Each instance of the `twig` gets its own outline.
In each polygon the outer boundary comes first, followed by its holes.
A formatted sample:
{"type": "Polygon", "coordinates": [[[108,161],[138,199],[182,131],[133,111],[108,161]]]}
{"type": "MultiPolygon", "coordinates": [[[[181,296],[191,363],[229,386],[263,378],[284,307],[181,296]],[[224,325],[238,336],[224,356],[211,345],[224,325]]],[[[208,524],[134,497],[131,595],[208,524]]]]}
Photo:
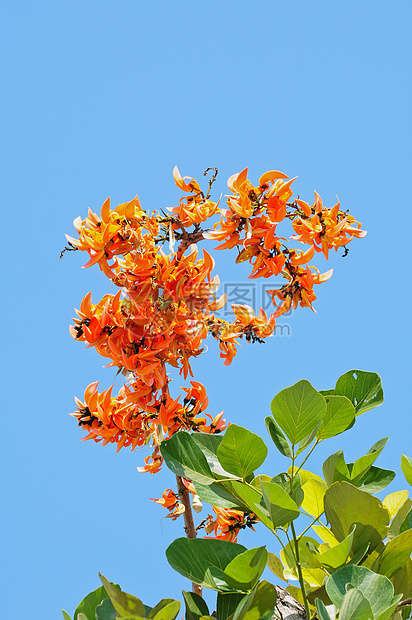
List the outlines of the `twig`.
{"type": "MultiPolygon", "coordinates": [[[[183,505],[185,509],[184,514],[183,512],[185,526],[184,527],[186,534],[188,539],[196,538],[197,534],[196,529],[194,522],[192,510],[190,500],[190,496],[189,492],[184,485],[180,476],[176,475],[177,485],[179,496],[183,505]]],[[[198,595],[202,596],[202,587],[196,583],[192,582],[192,591],[198,595]]]]}

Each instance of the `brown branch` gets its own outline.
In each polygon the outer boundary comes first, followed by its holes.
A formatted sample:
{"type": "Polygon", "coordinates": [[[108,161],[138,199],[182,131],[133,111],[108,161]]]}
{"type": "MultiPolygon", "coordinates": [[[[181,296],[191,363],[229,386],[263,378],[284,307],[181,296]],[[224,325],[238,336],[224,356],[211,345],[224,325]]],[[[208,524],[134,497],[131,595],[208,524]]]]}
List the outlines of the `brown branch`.
{"type": "Polygon", "coordinates": [[[63,250],[60,253],[60,259],[62,259],[65,252],[70,251],[78,251],[79,248],[78,248],[72,244],[73,243],[68,242],[68,246],[65,246],[63,250]]]}
{"type": "MultiPolygon", "coordinates": [[[[182,476],[176,475],[178,494],[181,501],[185,509],[183,514],[184,518],[184,529],[188,539],[196,538],[196,530],[194,522],[192,509],[190,501],[190,494],[183,483],[182,476]]],[[[202,587],[192,581],[192,591],[202,597],[202,587]]],[[[162,396],[165,400],[169,394],[168,379],[162,389],[162,396]]]]}
{"type": "MultiPolygon", "coordinates": [[[[183,505],[185,509],[184,514],[183,512],[185,526],[184,527],[185,532],[188,539],[196,538],[197,534],[195,525],[194,523],[193,514],[190,501],[190,494],[184,485],[180,476],[176,475],[177,485],[179,496],[183,505]]],[[[192,582],[192,591],[198,595],[202,596],[202,587],[199,585],[192,582]]]]}

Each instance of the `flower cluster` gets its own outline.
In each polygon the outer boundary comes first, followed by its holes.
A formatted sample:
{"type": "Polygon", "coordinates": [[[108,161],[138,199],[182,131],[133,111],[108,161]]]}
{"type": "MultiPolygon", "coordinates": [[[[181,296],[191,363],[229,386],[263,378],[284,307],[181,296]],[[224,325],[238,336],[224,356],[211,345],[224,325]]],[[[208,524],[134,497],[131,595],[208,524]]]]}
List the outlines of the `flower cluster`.
{"type": "Polygon", "coordinates": [[[176,166],[173,174],[176,185],[185,194],[176,207],[149,213],[143,209],[138,197],[111,210],[110,199],[106,200],[98,214],[89,209],[87,219],[74,219],[77,239],[67,235],[70,249],[85,251],[89,257],[84,267],[97,265],[119,291],[115,294],[107,294],[97,303],[93,303],[91,293],[85,295],[70,330],[72,337],[92,347],[127,379],[115,396],[112,388],[99,392],[97,381],[86,388],[83,401],[76,399],[77,408],[73,415],[87,433],[84,439],[134,448],[152,443],[153,451],[139,470],[154,473],[161,468],[160,442],[178,431],[217,433],[226,429],[222,414],[212,415],[206,412],[208,401],[203,385],[194,380],[175,397],[170,394],[170,369],[177,369],[183,379],[193,378],[191,360],[202,354],[204,341],[209,334],[217,341],[224,364],[231,364],[241,338],[251,343],[262,342],[274,332],[277,317],[296,305],[312,307],[315,296],[313,287],[331,277],[331,270],[323,274],[309,264],[316,252],[322,252],[327,259],[329,249],[346,246],[352,239],[366,234],[353,217],[341,211],[339,203],[330,209],[325,208],[317,193],[312,206],[300,199],[292,200],[292,180],[278,170],[262,174],[256,187],[248,180],[246,169],[230,178],[228,184],[231,194],[226,196],[228,209],[211,200],[211,188],[218,172],[214,169],[206,191],[192,177],[182,177],[176,166]],[[257,316],[249,306],[233,305],[234,320],[229,322],[215,315],[226,303],[225,294],[218,299],[219,277],[212,275],[214,260],[205,249],[200,257],[197,244],[208,239],[222,242],[217,249],[238,248],[237,263],[249,261],[252,266],[251,279],[282,274],[286,283],[279,289],[269,291],[275,311],[269,316],[261,309],[257,316]],[[290,238],[310,247],[303,251],[288,247],[286,238],[278,236],[277,226],[285,220],[290,220],[295,234],[290,238]],[[221,217],[212,227],[202,228],[209,218],[221,217]]]}
{"type": "Polygon", "coordinates": [[[222,508],[213,506],[213,510],[216,514],[216,518],[209,514],[205,526],[204,525],[206,533],[210,533],[214,530],[215,538],[236,542],[240,530],[247,527],[254,530],[253,525],[258,522],[258,519],[254,513],[249,514],[238,510],[222,508]]]}
{"type": "Polygon", "coordinates": [[[362,237],[366,235],[356,220],[346,212],[341,211],[339,202],[330,209],[324,208],[320,197],[315,191],[315,202],[312,206],[299,199],[291,200],[293,194],[291,186],[297,177],[289,180],[284,173],[277,171],[268,171],[260,177],[258,186],[254,186],[247,178],[247,168],[229,179],[228,184],[232,194],[227,197],[228,209],[221,210],[221,221],[214,225],[213,231],[206,233],[205,238],[223,242],[214,249],[238,248],[239,252],[236,263],[247,261],[253,266],[249,278],[269,277],[281,274],[288,281],[279,291],[272,291],[272,300],[275,305],[275,297],[283,301],[273,316],[277,317],[298,305],[312,308],[312,303],[316,298],[312,287],[327,280],[332,274],[332,270],[321,275],[316,268],[308,266],[315,252],[323,252],[327,259],[329,249],[345,246],[355,237],[362,237]],[[286,238],[277,235],[277,227],[285,219],[290,220],[296,234],[290,238],[311,246],[308,250],[302,251],[286,246],[286,238]]]}
{"type": "MultiPolygon", "coordinates": [[[[246,513],[239,510],[229,509],[212,506],[215,516],[209,514],[197,528],[198,530],[203,528],[208,535],[213,532],[215,538],[236,542],[239,532],[247,527],[254,530],[254,526],[259,520],[254,513],[246,513]]],[[[151,500],[167,509],[169,514],[165,517],[175,520],[185,512],[185,507],[180,501],[178,495],[170,489],[166,489],[163,493],[161,498],[151,500]]],[[[199,513],[202,509],[202,503],[196,494],[195,490],[192,483],[182,477],[182,482],[187,491],[192,494],[192,503],[194,511],[199,513]]]]}

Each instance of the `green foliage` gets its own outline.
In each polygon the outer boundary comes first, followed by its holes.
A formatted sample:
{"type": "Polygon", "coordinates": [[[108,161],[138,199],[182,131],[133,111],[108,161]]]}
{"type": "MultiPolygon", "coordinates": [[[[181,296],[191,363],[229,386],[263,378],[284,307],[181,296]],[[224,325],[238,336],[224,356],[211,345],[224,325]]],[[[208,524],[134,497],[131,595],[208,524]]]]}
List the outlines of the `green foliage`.
{"type": "MultiPolygon", "coordinates": [[[[318,392],[306,381],[301,381],[279,393],[272,401],[272,415],[265,419],[269,435],[282,456],[290,459],[290,468],[279,473],[268,472],[255,476],[253,472],[264,463],[268,450],[262,438],[238,425],[230,425],[224,435],[178,432],[160,446],[167,466],[176,474],[192,481],[195,492],[203,501],[220,508],[240,510],[259,519],[281,543],[280,558],[263,547],[248,549],[236,543],[212,538],[178,538],[167,549],[166,556],[172,567],[195,584],[215,590],[217,594],[217,620],[272,620],[276,601],[276,587],[261,578],[266,565],[277,578],[286,582],[288,592],[304,604],[308,615],[317,614],[319,620],[331,620],[327,605],[334,604],[340,620],[390,620],[396,611],[396,620],[407,620],[411,607],[408,602],[412,592],[412,501],[406,491],[391,493],[381,501],[375,494],[381,491],[393,480],[395,472],[374,465],[388,439],[382,439],[352,463],[347,463],[341,449],[328,457],[323,465],[323,478],[302,467],[318,444],[352,428],[356,416],[382,403],[383,393],[378,375],[361,371],[350,371],[338,379],[335,389],[318,392]],[[311,518],[300,535],[296,534],[295,525],[302,513],[311,518]],[[312,445],[306,457],[298,455],[312,445]],[[288,583],[298,579],[300,588],[288,583]]],[[[87,596],[77,608],[73,620],[175,620],[181,604],[173,599],[163,599],[151,610],[138,599],[125,593],[102,577],[104,585],[87,596]]],[[[185,620],[208,620],[212,617],[204,600],[196,593],[184,591],[185,620]]],[[[412,459],[402,455],[401,468],[408,482],[412,483],[412,459]]],[[[71,620],[67,612],[63,611],[64,620],[71,620]]]]}
{"type": "Polygon", "coordinates": [[[277,598],[276,588],[271,584],[263,579],[249,595],[241,600],[233,616],[233,620],[266,620],[272,617],[277,598]]]}
{"type": "Polygon", "coordinates": [[[231,423],[217,449],[217,456],[223,468],[230,473],[242,479],[244,479],[263,463],[267,455],[267,448],[263,440],[258,436],[244,428],[231,423]]]}
{"type": "Polygon", "coordinates": [[[217,596],[217,620],[226,620],[232,616],[241,602],[245,597],[245,593],[221,593],[219,592],[217,596]]]}
{"type": "Polygon", "coordinates": [[[99,574],[99,576],[115,610],[120,618],[124,618],[129,616],[145,617],[145,609],[141,600],[114,587],[103,575],[99,574]]]}
{"type": "MultiPolygon", "coordinates": [[[[359,604],[359,613],[365,613],[365,607],[360,598],[354,599],[345,599],[352,588],[358,590],[369,604],[372,614],[368,616],[375,619],[379,618],[383,619],[387,613],[393,612],[401,597],[394,595],[394,589],[392,584],[388,578],[382,575],[377,574],[365,567],[351,565],[342,568],[332,575],[329,579],[326,585],[327,592],[332,602],[338,609],[342,609],[343,605],[356,608],[359,604]]],[[[358,620],[358,616],[354,615],[354,619],[358,620]]],[[[359,616],[361,620],[364,616],[359,616]]]]}
{"type": "MultiPolygon", "coordinates": [[[[96,620],[95,615],[95,611],[96,607],[102,603],[102,601],[108,597],[108,593],[106,591],[104,586],[100,586],[100,587],[88,594],[81,602],[76,609],[74,615],[74,620],[79,620],[78,617],[79,614],[83,613],[86,619],[87,620],[96,620]]],[[[120,590],[120,587],[117,585],[111,584],[111,588],[120,590]]]]}
{"type": "Polygon", "coordinates": [[[242,500],[228,490],[228,485],[221,483],[215,482],[210,485],[201,485],[195,482],[193,484],[196,494],[204,501],[211,505],[224,508],[235,509],[246,511],[248,511],[248,504],[241,501],[242,500]]]}
{"type": "Polygon", "coordinates": [[[333,437],[343,432],[352,426],[355,420],[355,409],[351,401],[344,396],[331,395],[329,396],[324,396],[326,403],[326,413],[321,422],[316,434],[317,438],[322,440],[333,437]]]}
{"type": "Polygon", "coordinates": [[[266,565],[267,559],[267,552],[265,547],[259,547],[257,548],[248,550],[235,557],[225,568],[224,573],[227,580],[233,587],[244,592],[250,591],[256,586],[263,571],[266,565]]]}
{"type": "Polygon", "coordinates": [[[379,374],[357,370],[351,370],[340,377],[337,382],[335,388],[335,394],[345,396],[353,403],[357,416],[364,412],[382,404],[383,400],[383,391],[379,374]]]}
{"type": "Polygon", "coordinates": [[[377,572],[390,578],[393,576],[403,567],[410,557],[412,552],[412,529],[408,529],[389,541],[385,548],[373,564],[372,568],[377,572]]]}
{"type": "Polygon", "coordinates": [[[115,620],[119,617],[110,599],[111,598],[105,598],[95,609],[95,616],[96,620],[115,620]]]}
{"type": "Polygon", "coordinates": [[[237,556],[247,550],[241,545],[222,540],[196,538],[192,539],[178,538],[166,549],[166,557],[172,567],[191,581],[205,587],[221,591],[237,591],[227,582],[232,582],[231,578],[225,575],[225,570],[229,563],[237,556]]]}
{"type": "Polygon", "coordinates": [[[178,432],[161,444],[161,453],[168,467],[173,473],[204,485],[208,485],[213,483],[215,478],[204,454],[200,447],[191,437],[187,432],[178,432]]]}
{"type": "Polygon", "coordinates": [[[340,620],[372,620],[374,616],[369,602],[363,594],[362,591],[356,588],[351,588],[346,593],[343,598],[339,612],[339,616],[340,620]]]}
{"type": "Polygon", "coordinates": [[[273,417],[267,416],[265,419],[265,423],[269,434],[271,438],[275,445],[283,456],[288,457],[292,457],[292,451],[290,446],[278,424],[275,421],[273,417]]]}
{"type": "Polygon", "coordinates": [[[162,599],[150,612],[148,616],[147,616],[149,620],[174,620],[179,612],[181,606],[180,602],[173,599],[162,599]]]}
{"type": "Polygon", "coordinates": [[[401,468],[404,475],[408,483],[412,486],[412,459],[406,455],[402,455],[401,460],[401,468]]]}
{"type": "Polygon", "coordinates": [[[275,528],[286,525],[295,519],[299,516],[299,509],[296,503],[282,487],[274,483],[262,481],[261,486],[262,491],[265,504],[268,511],[274,527],[275,528]]]}
{"type": "Polygon", "coordinates": [[[326,412],[326,402],[322,395],[313,388],[307,380],[302,380],[292,386],[283,390],[277,394],[273,400],[271,406],[273,416],[276,422],[282,429],[293,446],[295,446],[318,426],[326,412]]]}
{"type": "Polygon", "coordinates": [[[389,518],[388,513],[379,499],[365,492],[346,482],[335,482],[327,490],[324,497],[325,515],[331,527],[331,531],[339,542],[343,541],[352,530],[355,524],[359,524],[354,534],[353,547],[354,552],[369,545],[369,552],[378,547],[386,535],[389,518]]]}
{"type": "Polygon", "coordinates": [[[202,597],[196,593],[183,591],[183,595],[186,607],[185,616],[185,620],[199,620],[201,616],[209,615],[209,611],[206,603],[202,597]]]}

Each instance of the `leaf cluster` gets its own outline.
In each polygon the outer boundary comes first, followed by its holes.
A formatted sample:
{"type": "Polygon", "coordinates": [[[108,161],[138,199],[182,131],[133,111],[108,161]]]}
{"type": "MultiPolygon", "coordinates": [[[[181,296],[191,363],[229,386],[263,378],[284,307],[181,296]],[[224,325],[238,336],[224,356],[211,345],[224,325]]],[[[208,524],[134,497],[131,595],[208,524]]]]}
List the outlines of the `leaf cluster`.
{"type": "MultiPolygon", "coordinates": [[[[320,620],[332,620],[337,612],[340,620],[388,620],[397,614],[397,620],[405,620],[410,616],[412,588],[412,502],[407,491],[392,492],[382,500],[375,495],[388,486],[395,476],[393,471],[377,467],[375,463],[388,439],[380,440],[354,462],[347,462],[341,449],[325,459],[321,476],[303,468],[316,445],[353,427],[358,416],[384,402],[380,377],[374,373],[355,370],[339,378],[334,389],[319,392],[307,381],[303,380],[277,394],[271,404],[272,415],[266,418],[267,430],[278,451],[290,462],[282,473],[254,473],[265,461],[269,449],[262,438],[243,427],[231,424],[224,435],[178,432],[161,444],[160,450],[166,464],[173,473],[190,481],[201,500],[223,509],[238,510],[258,518],[282,546],[279,557],[264,547],[248,549],[237,543],[211,538],[178,538],[167,549],[166,556],[172,567],[195,584],[217,591],[216,611],[218,620],[249,620],[272,617],[276,612],[277,588],[261,577],[266,567],[286,584],[286,590],[304,605],[308,617],[318,616],[320,620]],[[296,533],[295,524],[298,519],[306,524],[300,534],[296,533]]],[[[152,610],[102,577],[103,586],[86,597],[76,610],[74,620],[108,620],[114,618],[174,620],[180,608],[180,602],[165,598],[152,610]]],[[[205,620],[211,616],[203,598],[195,593],[183,592],[187,620],[205,620]]],[[[408,483],[412,484],[412,458],[402,455],[401,467],[408,483]]]]}

